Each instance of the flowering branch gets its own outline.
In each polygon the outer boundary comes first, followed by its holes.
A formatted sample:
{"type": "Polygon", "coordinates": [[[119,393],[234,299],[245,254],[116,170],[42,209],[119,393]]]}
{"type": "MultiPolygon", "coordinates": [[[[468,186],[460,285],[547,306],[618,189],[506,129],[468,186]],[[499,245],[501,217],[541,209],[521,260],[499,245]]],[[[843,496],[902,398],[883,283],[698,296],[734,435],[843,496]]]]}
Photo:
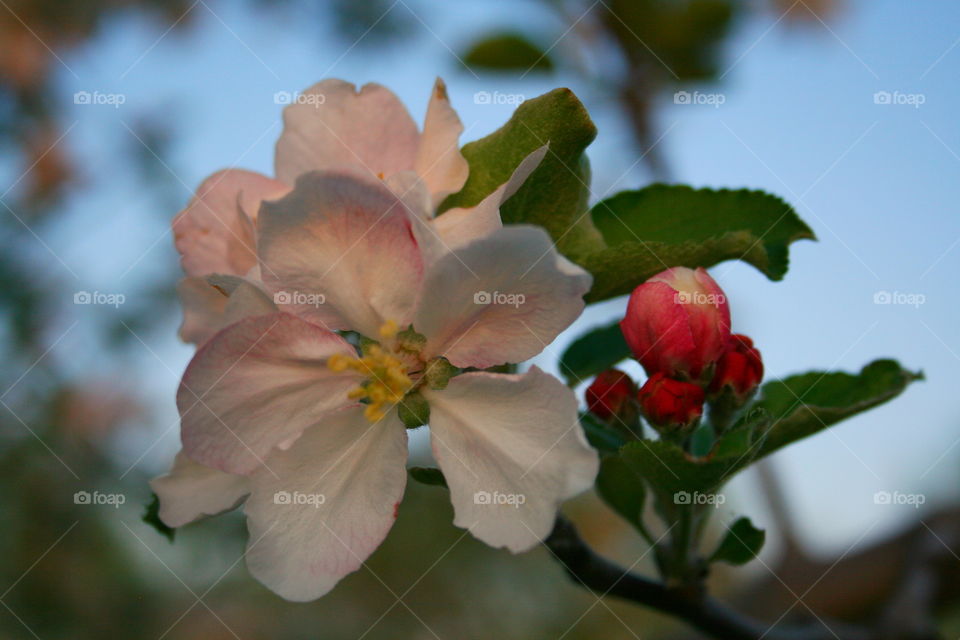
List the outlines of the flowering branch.
{"type": "Polygon", "coordinates": [[[583,541],[572,522],[560,515],[551,534],[544,543],[573,579],[585,588],[603,595],[614,595],[673,616],[714,637],[728,640],[873,640],[877,636],[868,630],[844,625],[831,621],[829,628],[824,624],[774,629],[760,622],[743,616],[707,595],[702,588],[686,589],[672,588],[624,569],[599,555],[583,541]]]}

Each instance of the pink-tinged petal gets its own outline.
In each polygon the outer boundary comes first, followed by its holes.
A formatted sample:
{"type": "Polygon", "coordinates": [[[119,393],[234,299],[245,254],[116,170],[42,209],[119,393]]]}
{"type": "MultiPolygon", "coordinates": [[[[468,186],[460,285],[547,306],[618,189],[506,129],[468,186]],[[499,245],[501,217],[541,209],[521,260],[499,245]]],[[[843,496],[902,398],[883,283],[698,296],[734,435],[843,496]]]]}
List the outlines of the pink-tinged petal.
{"type": "Polygon", "coordinates": [[[206,278],[194,276],[182,279],[177,285],[177,291],[183,311],[183,319],[179,331],[179,336],[183,341],[198,345],[203,343],[222,328],[222,320],[228,297],[207,282],[206,278]]]}
{"type": "Polygon", "coordinates": [[[305,601],[316,599],[327,593],[346,575],[358,569],[383,540],[394,523],[396,508],[403,496],[406,480],[407,436],[405,428],[393,411],[372,426],[364,417],[362,409],[352,408],[333,414],[305,432],[288,451],[275,450],[267,460],[268,467],[258,471],[251,477],[252,491],[244,506],[250,533],[246,561],[251,573],[273,591],[288,600],[305,601]]]}
{"type": "Polygon", "coordinates": [[[283,181],[293,185],[299,176],[310,171],[330,169],[347,164],[360,164],[372,173],[387,176],[400,171],[413,169],[420,136],[416,125],[403,105],[391,91],[377,84],[367,84],[358,92],[353,84],[336,79],[327,79],[302,92],[295,103],[285,108],[283,113],[284,129],[276,145],[275,162],[277,177],[283,181]]]}
{"type": "Polygon", "coordinates": [[[257,173],[238,169],[216,172],[204,181],[187,207],[178,214],[173,222],[175,245],[181,256],[181,263],[186,275],[203,275],[214,273],[245,275],[256,263],[256,245],[253,226],[261,201],[282,196],[289,188],[283,183],[257,173]]]}
{"type": "Polygon", "coordinates": [[[428,221],[432,219],[433,210],[427,185],[415,171],[402,171],[384,179],[384,185],[402,201],[417,220],[428,221]]]}
{"type": "Polygon", "coordinates": [[[247,317],[276,313],[278,309],[267,292],[262,289],[262,283],[236,277],[213,276],[208,279],[228,293],[228,300],[223,315],[221,329],[247,317]],[[233,280],[229,284],[225,280],[233,280]]]}
{"type": "Polygon", "coordinates": [[[584,307],[583,295],[590,289],[591,277],[581,269],[575,272],[558,264],[557,254],[547,233],[539,227],[517,225],[505,227],[441,257],[431,265],[425,280],[414,328],[428,338],[423,357],[442,355],[456,366],[484,368],[508,362],[522,362],[540,353],[553,339],[579,316],[584,307]]]}
{"type": "Polygon", "coordinates": [[[690,316],[691,330],[705,338],[699,342],[697,355],[701,362],[707,363],[714,362],[722,355],[726,348],[730,337],[731,323],[731,316],[727,296],[704,268],[697,268],[695,272],[695,278],[707,295],[707,299],[714,303],[703,305],[691,310],[690,316]]]}
{"type": "Polygon", "coordinates": [[[410,320],[423,273],[423,262],[420,249],[412,231],[413,215],[401,200],[379,181],[361,179],[356,176],[330,172],[313,172],[298,179],[296,188],[281,200],[263,204],[259,224],[259,248],[264,282],[280,302],[287,304],[297,313],[331,329],[351,329],[373,337],[385,321],[392,320],[402,326],[410,320]]]}
{"type": "Polygon", "coordinates": [[[215,274],[204,278],[198,277],[186,277],[178,283],[177,289],[184,312],[184,318],[179,334],[184,341],[200,345],[226,326],[249,316],[266,314],[276,312],[277,308],[267,294],[252,281],[240,277],[215,274]]]}
{"type": "Polygon", "coordinates": [[[449,209],[435,219],[435,226],[444,244],[450,249],[456,249],[478,238],[485,236],[502,227],[502,223],[499,210],[502,204],[516,192],[541,162],[548,149],[547,144],[527,156],[516,168],[508,181],[499,187],[485,198],[476,206],[469,208],[458,207],[449,209]]]}
{"type": "Polygon", "coordinates": [[[290,314],[276,313],[247,318],[229,326],[209,340],[197,353],[187,368],[177,394],[177,403],[181,418],[181,434],[184,451],[196,462],[231,473],[246,474],[263,464],[263,460],[274,446],[298,436],[307,428],[320,422],[328,412],[348,405],[347,391],[359,384],[359,376],[350,372],[335,373],[329,370],[325,361],[333,354],[356,355],[355,350],[338,335],[290,314]]]}
{"type": "Polygon", "coordinates": [[[233,508],[249,493],[249,478],[245,476],[230,474],[198,464],[189,458],[181,451],[176,455],[173,466],[169,472],[150,481],[150,486],[159,499],[160,506],[159,517],[167,525],[175,528],[186,524],[205,516],[214,515],[233,508]]]}
{"type": "Polygon", "coordinates": [[[433,89],[426,116],[414,167],[425,182],[432,197],[432,202],[434,209],[448,195],[459,191],[467,180],[469,167],[459,148],[459,138],[464,128],[459,118],[450,103],[444,82],[438,78],[433,89]]]}
{"type": "Polygon", "coordinates": [[[723,353],[730,336],[730,312],[725,294],[705,270],[675,267],[659,273],[635,289],[628,303],[626,316],[621,324],[625,337],[634,354],[651,376],[658,371],[671,376],[688,376],[697,380],[723,353]]]}
{"type": "Polygon", "coordinates": [[[638,286],[630,296],[625,317],[620,326],[626,341],[634,355],[650,375],[656,372],[673,372],[691,359],[695,345],[684,307],[676,303],[677,291],[665,283],[656,281],[649,281],[638,286]],[[631,321],[638,316],[643,316],[644,322],[631,321]]]}
{"type": "Polygon", "coordinates": [[[559,505],[564,501],[590,488],[598,471],[598,454],[588,445],[578,420],[577,402],[573,392],[555,378],[534,367],[522,375],[505,375],[480,372],[463,374],[452,379],[445,390],[423,392],[431,406],[430,421],[432,450],[449,486],[455,513],[454,525],[468,529],[480,540],[494,547],[505,547],[514,552],[526,551],[550,533],[559,505]]]}

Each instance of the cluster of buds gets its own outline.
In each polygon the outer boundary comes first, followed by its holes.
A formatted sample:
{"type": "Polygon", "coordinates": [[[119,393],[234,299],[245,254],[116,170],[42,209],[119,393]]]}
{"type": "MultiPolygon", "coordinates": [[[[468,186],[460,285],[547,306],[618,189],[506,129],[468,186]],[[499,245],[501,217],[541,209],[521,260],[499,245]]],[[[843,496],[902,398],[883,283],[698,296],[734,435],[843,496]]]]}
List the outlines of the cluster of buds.
{"type": "Polygon", "coordinates": [[[587,391],[588,410],[606,421],[625,412],[625,407],[637,407],[650,424],[662,434],[689,434],[703,416],[705,404],[710,404],[713,417],[727,417],[745,404],[754,393],[763,376],[763,363],[759,352],[747,336],[731,333],[730,313],[726,295],[705,270],[676,267],[660,273],[639,286],[631,294],[621,329],[630,350],[649,376],[646,382],[637,392],[635,383],[624,373],[614,370],[601,373],[587,391]]]}

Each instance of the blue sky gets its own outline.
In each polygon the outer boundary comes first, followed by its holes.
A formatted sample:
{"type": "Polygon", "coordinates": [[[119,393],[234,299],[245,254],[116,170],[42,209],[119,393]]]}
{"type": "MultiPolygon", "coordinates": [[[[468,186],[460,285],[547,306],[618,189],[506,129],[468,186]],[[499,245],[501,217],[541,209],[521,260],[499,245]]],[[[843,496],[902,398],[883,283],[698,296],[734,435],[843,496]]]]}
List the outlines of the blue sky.
{"type": "MultiPolygon", "coordinates": [[[[688,89],[723,95],[721,106],[675,104],[667,95],[657,116],[664,137],[660,143],[677,180],[697,186],[761,188],[783,196],[815,230],[820,242],[800,242],[791,249],[791,269],[783,283],[771,283],[749,266],[726,262],[711,271],[732,298],[735,330],[751,335],[763,352],[770,378],[809,369],[857,370],[875,357],[895,357],[928,377],[896,401],[776,456],[803,530],[823,548],[844,549],[867,531],[866,541],[896,526],[909,508],[873,504],[875,491],[923,492],[931,503],[956,495],[960,468],[960,395],[955,391],[960,352],[956,274],[960,261],[960,130],[956,125],[960,96],[955,79],[960,69],[960,5],[947,2],[853,1],[827,25],[790,26],[767,13],[740,24],[727,47],[724,81],[688,89]],[[878,291],[924,297],[921,305],[874,303],[878,291]],[[874,103],[877,91],[920,97],[922,105],[874,103]]],[[[176,259],[165,215],[159,215],[131,179],[120,149],[138,143],[129,131],[141,113],[160,113],[170,117],[176,134],[168,165],[182,202],[205,175],[231,164],[270,173],[281,108],[272,98],[277,91],[298,91],[327,76],[389,85],[420,121],[434,77],[442,74],[467,130],[464,141],[486,135],[509,117],[512,106],[474,104],[477,90],[533,96],[560,85],[570,86],[586,103],[601,131],[591,150],[596,198],[646,183],[642,170],[627,170],[637,160],[614,110],[573,75],[479,78],[459,69],[451,52],[487,29],[513,21],[541,24],[547,42],[561,32],[533,3],[409,2],[392,10],[416,12],[415,38],[401,47],[373,51],[348,47],[321,24],[290,15],[256,15],[232,6],[196,5],[191,26],[168,34],[156,23],[127,18],[91,46],[66,58],[61,74],[68,146],[83,159],[88,188],[71,203],[68,224],[45,239],[76,275],[51,262],[50,270],[81,288],[138,295],[176,259]],[[127,98],[122,107],[73,105],[72,94],[80,90],[121,93],[127,98]]],[[[136,363],[150,382],[144,395],[160,409],[162,424],[150,433],[136,432],[124,438],[119,455],[136,457],[159,437],[143,464],[159,469],[177,447],[176,431],[160,428],[175,423],[174,389],[192,350],[175,341],[175,315],[165,336],[143,336],[146,348],[136,363]]],[[[551,349],[554,355],[580,330],[622,314],[622,301],[595,307],[551,349]]],[[[53,354],[81,374],[89,360],[70,360],[84,348],[82,331],[68,337],[53,354]]],[[[750,476],[735,482],[744,511],[755,512],[750,476]]],[[[539,364],[554,368],[549,352],[539,364]]]]}

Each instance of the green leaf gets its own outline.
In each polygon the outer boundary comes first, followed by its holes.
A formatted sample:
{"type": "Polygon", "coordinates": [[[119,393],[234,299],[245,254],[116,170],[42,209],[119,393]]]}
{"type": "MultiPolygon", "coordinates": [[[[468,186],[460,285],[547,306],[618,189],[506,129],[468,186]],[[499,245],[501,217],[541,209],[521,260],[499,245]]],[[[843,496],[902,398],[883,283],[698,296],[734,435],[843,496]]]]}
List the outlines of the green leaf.
{"type": "Polygon", "coordinates": [[[630,442],[621,449],[621,457],[633,468],[636,473],[645,479],[658,495],[667,498],[681,492],[711,494],[749,459],[736,457],[693,459],[677,445],[663,440],[630,442]]]}
{"type": "Polygon", "coordinates": [[[616,429],[602,421],[590,413],[585,412],[580,414],[580,423],[584,431],[590,445],[602,452],[617,452],[626,441],[622,433],[616,429]]]}
{"type": "Polygon", "coordinates": [[[728,532],[710,558],[710,562],[720,561],[739,566],[745,564],[758,555],[765,542],[765,531],[755,527],[747,517],[741,517],[729,528],[728,532]]]}
{"type": "Polygon", "coordinates": [[[506,124],[492,134],[464,146],[462,152],[469,164],[469,176],[462,190],[448,197],[440,207],[441,212],[453,207],[472,207],[508,180],[521,161],[534,151],[549,143],[549,150],[539,165],[515,194],[499,209],[504,224],[526,223],[542,226],[551,234],[561,252],[568,256],[585,254],[603,246],[589,216],[583,215],[587,208],[590,178],[589,165],[584,151],[596,136],[596,129],[585,108],[569,89],[561,88],[522,103],[506,124]]]}
{"type": "Polygon", "coordinates": [[[696,189],[680,185],[655,184],[640,190],[622,192],[595,205],[591,211],[592,219],[608,248],[584,256],[579,262],[594,275],[595,283],[587,299],[594,302],[627,293],[653,275],[671,266],[707,267],[728,259],[741,259],[751,264],[773,280],[780,280],[787,271],[789,245],[800,238],[814,239],[814,234],[789,205],[777,197],[760,191],[696,189]]]}
{"type": "Polygon", "coordinates": [[[439,486],[448,487],[443,473],[439,469],[427,467],[412,467],[407,470],[411,478],[423,484],[433,486],[439,486]]]}
{"type": "Polygon", "coordinates": [[[524,73],[531,71],[549,71],[553,69],[553,63],[544,50],[530,41],[525,35],[514,32],[504,32],[486,36],[473,44],[462,57],[468,67],[500,72],[505,71],[520,71],[524,73]]]}
{"type": "Polygon", "coordinates": [[[761,447],[761,455],[766,455],[791,443],[820,431],[835,423],[885,402],[900,394],[910,382],[923,379],[922,373],[906,371],[895,360],[877,360],[864,367],[859,374],[812,372],[766,383],[762,388],[762,398],[753,406],[767,410],[774,421],[761,447]]]}
{"type": "Polygon", "coordinates": [[[621,456],[660,495],[668,498],[678,492],[714,493],[735,474],[752,463],[795,441],[819,431],[846,418],[888,401],[903,391],[908,384],[922,377],[903,368],[893,360],[878,360],[864,367],[859,374],[813,372],[766,383],[762,389],[762,398],[751,407],[738,425],[724,433],[708,457],[695,459],[673,443],[662,441],[629,442],[621,450],[621,456]]]}
{"type": "Polygon", "coordinates": [[[646,493],[642,478],[630,466],[617,455],[609,455],[602,459],[599,473],[596,482],[597,492],[610,507],[634,526],[642,529],[642,519],[646,493]]]}
{"type": "Polygon", "coordinates": [[[145,507],[144,513],[142,517],[142,521],[154,528],[159,533],[164,536],[172,543],[174,540],[176,530],[165,524],[159,517],[159,509],[160,505],[158,496],[152,493],[152,499],[145,507]]]}
{"type": "Polygon", "coordinates": [[[591,378],[630,357],[630,351],[620,329],[619,322],[606,326],[595,328],[578,338],[565,350],[560,359],[559,368],[569,384],[577,383],[591,378]]]}

